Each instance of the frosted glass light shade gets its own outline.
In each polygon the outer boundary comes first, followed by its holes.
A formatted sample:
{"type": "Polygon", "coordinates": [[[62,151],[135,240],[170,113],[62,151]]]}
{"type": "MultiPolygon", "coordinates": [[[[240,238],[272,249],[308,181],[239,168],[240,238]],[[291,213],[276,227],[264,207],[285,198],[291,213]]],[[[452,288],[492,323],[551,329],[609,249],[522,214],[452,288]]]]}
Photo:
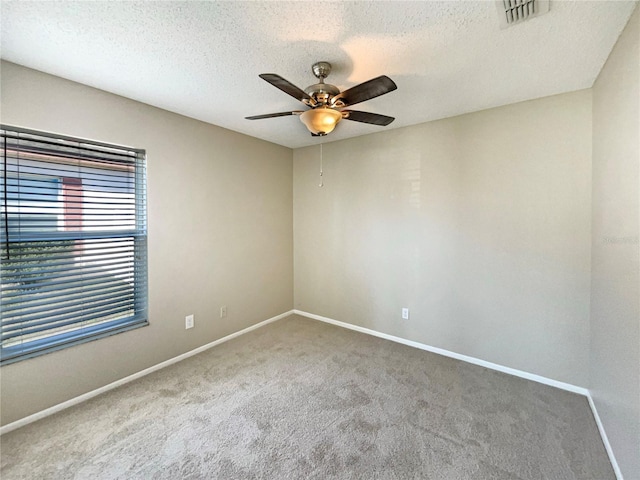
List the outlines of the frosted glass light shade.
{"type": "Polygon", "coordinates": [[[300,116],[301,120],[312,134],[325,135],[331,132],[342,118],[341,112],[330,108],[321,107],[305,111],[300,116]]]}

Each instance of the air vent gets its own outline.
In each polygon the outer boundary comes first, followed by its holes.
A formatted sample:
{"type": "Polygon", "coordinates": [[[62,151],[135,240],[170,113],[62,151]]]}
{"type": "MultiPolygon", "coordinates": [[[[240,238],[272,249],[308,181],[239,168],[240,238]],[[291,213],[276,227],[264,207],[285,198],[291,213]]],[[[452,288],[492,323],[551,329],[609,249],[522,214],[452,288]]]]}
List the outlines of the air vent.
{"type": "Polygon", "coordinates": [[[501,27],[504,28],[520,23],[529,19],[543,14],[549,12],[549,0],[497,0],[496,3],[501,23],[501,27]]]}

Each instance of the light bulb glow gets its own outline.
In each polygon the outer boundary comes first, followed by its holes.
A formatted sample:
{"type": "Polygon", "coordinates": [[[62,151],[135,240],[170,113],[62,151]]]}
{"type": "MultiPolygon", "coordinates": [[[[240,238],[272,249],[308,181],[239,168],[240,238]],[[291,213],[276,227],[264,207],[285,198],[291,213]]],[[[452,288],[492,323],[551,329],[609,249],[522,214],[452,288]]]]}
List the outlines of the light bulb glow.
{"type": "Polygon", "coordinates": [[[311,133],[318,135],[325,135],[331,132],[342,118],[341,112],[331,108],[322,107],[305,111],[300,116],[301,121],[302,121],[311,133]]]}

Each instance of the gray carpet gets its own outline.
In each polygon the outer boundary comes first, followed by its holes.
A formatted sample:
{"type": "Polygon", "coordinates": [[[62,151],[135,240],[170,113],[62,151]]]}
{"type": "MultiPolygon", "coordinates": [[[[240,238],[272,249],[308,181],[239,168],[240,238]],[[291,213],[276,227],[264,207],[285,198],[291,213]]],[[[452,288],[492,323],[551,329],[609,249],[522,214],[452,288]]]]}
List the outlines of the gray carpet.
{"type": "Polygon", "coordinates": [[[1,437],[1,479],[332,479],[555,479],[615,479],[587,402],[584,397],[373,337],[294,316],[255,331],[55,415],[1,437]]]}

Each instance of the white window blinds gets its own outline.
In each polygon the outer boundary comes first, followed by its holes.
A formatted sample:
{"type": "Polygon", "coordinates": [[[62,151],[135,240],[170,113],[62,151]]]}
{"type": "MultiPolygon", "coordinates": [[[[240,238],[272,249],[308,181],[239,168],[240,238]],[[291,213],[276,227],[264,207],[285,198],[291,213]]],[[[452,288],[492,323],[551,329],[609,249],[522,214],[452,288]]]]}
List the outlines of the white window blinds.
{"type": "Polygon", "coordinates": [[[1,363],[5,364],[147,324],[146,174],[145,151],[31,131],[0,125],[2,161],[0,247],[0,279],[1,363]]]}

